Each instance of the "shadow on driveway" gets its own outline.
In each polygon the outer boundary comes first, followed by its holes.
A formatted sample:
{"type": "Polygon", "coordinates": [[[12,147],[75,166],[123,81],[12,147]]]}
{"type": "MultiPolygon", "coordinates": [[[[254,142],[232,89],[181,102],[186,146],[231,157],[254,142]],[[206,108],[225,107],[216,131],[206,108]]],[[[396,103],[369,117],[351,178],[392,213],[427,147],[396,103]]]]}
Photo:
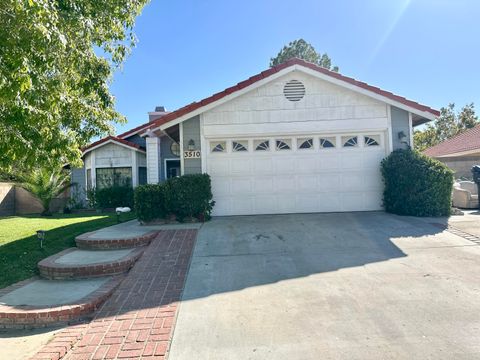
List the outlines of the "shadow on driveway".
{"type": "Polygon", "coordinates": [[[391,240],[397,238],[418,237],[440,233],[443,229],[414,218],[394,216],[378,212],[357,213],[305,214],[222,217],[205,224],[199,234],[186,289],[183,296],[183,301],[197,298],[295,278],[399,258],[407,256],[391,240]]]}

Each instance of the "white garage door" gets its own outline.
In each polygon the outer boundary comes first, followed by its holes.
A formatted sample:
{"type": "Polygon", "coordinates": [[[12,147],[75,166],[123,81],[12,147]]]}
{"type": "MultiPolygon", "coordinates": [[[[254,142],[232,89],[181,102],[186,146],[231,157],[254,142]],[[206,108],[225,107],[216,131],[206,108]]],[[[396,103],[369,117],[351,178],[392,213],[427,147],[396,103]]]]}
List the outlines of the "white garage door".
{"type": "Polygon", "coordinates": [[[206,156],[207,172],[211,175],[213,196],[216,201],[213,215],[235,215],[350,211],[380,210],[382,206],[382,184],[379,165],[386,153],[384,133],[349,133],[351,134],[320,136],[281,136],[269,138],[241,139],[217,139],[207,140],[208,152],[206,156]]]}

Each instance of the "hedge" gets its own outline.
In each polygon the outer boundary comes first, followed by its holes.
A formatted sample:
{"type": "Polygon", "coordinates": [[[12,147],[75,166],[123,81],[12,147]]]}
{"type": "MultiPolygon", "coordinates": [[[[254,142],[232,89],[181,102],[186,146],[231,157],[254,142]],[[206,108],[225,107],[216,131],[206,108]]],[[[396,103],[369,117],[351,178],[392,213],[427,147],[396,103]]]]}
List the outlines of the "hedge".
{"type": "Polygon", "coordinates": [[[395,150],[381,162],[381,170],[385,186],[383,196],[383,203],[386,211],[401,215],[424,216],[446,216],[450,214],[451,208],[451,196],[454,178],[453,173],[448,167],[440,162],[418,152],[413,150],[408,149],[406,150],[395,150]]]}
{"type": "Polygon", "coordinates": [[[202,221],[210,218],[211,211],[214,205],[212,200],[211,183],[209,175],[205,174],[193,174],[172,178],[160,184],[138,186],[135,190],[135,210],[140,221],[148,222],[153,220],[166,218],[174,215],[178,221],[183,221],[187,218],[196,218],[202,221]]]}
{"type": "Polygon", "coordinates": [[[130,186],[115,186],[99,189],[93,188],[87,191],[88,204],[91,207],[99,209],[103,209],[121,207],[127,207],[134,208],[134,189],[130,186]]]}
{"type": "Polygon", "coordinates": [[[134,195],[135,210],[139,220],[147,222],[161,218],[165,218],[167,215],[165,200],[165,186],[158,184],[139,185],[135,190],[134,195]]]}

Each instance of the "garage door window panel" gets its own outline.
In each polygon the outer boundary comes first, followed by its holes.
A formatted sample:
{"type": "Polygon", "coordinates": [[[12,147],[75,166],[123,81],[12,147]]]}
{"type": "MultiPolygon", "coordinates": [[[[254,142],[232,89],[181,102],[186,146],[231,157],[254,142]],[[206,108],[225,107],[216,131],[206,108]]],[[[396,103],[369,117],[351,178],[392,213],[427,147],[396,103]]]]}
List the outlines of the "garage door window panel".
{"type": "Polygon", "coordinates": [[[232,141],[232,152],[248,152],[248,141],[242,140],[243,141],[237,140],[239,141],[232,141]]]}
{"type": "Polygon", "coordinates": [[[313,149],[313,138],[300,138],[298,139],[297,140],[297,145],[299,150],[304,150],[313,149]]]}
{"type": "Polygon", "coordinates": [[[343,136],[342,139],[343,147],[358,147],[358,137],[356,136],[343,136]]]}
{"type": "Polygon", "coordinates": [[[276,142],[276,150],[279,151],[291,150],[291,140],[289,139],[277,139],[276,142]]]}
{"type": "Polygon", "coordinates": [[[364,143],[366,147],[371,147],[380,146],[381,142],[380,137],[380,135],[365,135],[364,138],[364,143]]]}
{"type": "Polygon", "coordinates": [[[226,152],[226,142],[224,141],[219,141],[215,142],[210,142],[210,148],[212,153],[222,153],[226,152]]]}
{"type": "Polygon", "coordinates": [[[270,149],[270,144],[269,140],[255,140],[254,143],[254,147],[255,151],[269,151],[270,149]]]}
{"type": "Polygon", "coordinates": [[[336,142],[336,141],[335,137],[321,137],[320,140],[320,149],[331,149],[335,148],[336,142]]]}

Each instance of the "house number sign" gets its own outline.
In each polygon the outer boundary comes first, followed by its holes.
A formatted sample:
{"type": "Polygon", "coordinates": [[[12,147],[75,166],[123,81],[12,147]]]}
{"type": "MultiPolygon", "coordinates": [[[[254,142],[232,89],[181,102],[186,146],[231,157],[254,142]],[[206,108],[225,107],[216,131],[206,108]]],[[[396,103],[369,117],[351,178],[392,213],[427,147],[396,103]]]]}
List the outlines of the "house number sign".
{"type": "Polygon", "coordinates": [[[200,158],[201,156],[201,151],[199,150],[186,150],[188,151],[184,151],[184,158],[187,159],[193,159],[200,158]]]}

